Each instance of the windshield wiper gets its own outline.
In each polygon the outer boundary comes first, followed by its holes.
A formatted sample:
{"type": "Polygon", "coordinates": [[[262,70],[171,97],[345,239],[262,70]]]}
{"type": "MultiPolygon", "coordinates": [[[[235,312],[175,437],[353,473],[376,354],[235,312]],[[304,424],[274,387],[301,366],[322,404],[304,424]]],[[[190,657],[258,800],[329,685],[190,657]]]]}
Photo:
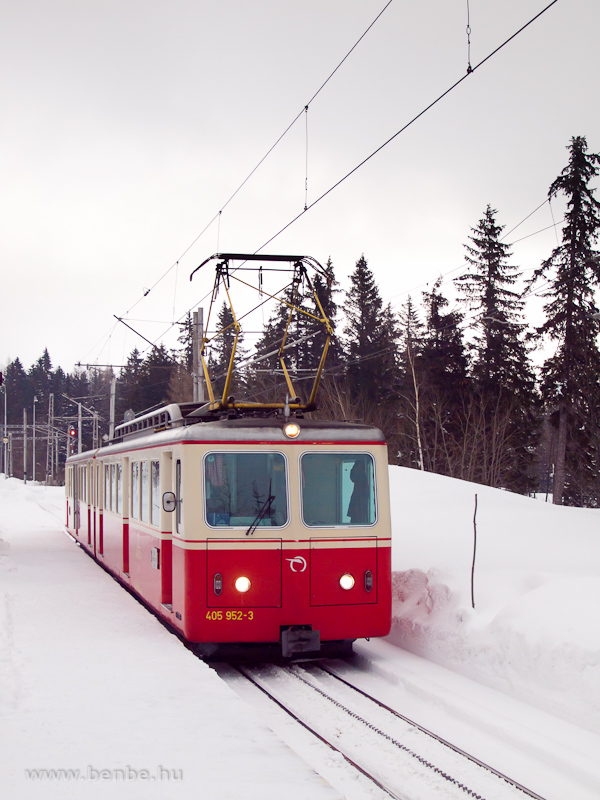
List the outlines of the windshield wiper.
{"type": "Polygon", "coordinates": [[[276,496],[271,494],[271,479],[269,482],[269,493],[267,498],[258,512],[255,518],[247,530],[245,536],[252,535],[263,518],[265,518],[271,510],[271,505],[276,496]]]}

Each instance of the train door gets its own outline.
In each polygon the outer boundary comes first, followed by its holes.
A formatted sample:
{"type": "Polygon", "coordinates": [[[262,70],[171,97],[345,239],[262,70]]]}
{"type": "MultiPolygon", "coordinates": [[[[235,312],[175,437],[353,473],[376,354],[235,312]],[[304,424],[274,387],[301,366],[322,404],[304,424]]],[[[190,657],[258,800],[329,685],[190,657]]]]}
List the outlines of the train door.
{"type": "Polygon", "coordinates": [[[76,463],[73,467],[73,527],[77,535],[79,535],[80,521],[79,496],[79,474],[80,468],[76,463]]]}
{"type": "Polygon", "coordinates": [[[172,452],[164,452],[160,454],[159,471],[159,479],[155,488],[157,500],[159,504],[161,543],[161,603],[168,607],[172,605],[173,568],[172,548],[173,526],[172,515],[164,510],[161,497],[167,492],[171,492],[173,484],[172,452]]]}
{"type": "Polygon", "coordinates": [[[123,555],[123,574],[129,576],[129,526],[130,504],[130,459],[125,457],[119,467],[119,509],[122,517],[123,555]]]}
{"type": "Polygon", "coordinates": [[[93,462],[86,465],[85,474],[85,484],[87,524],[88,545],[92,546],[92,528],[93,506],[92,481],[93,467],[93,462]]]}
{"type": "Polygon", "coordinates": [[[91,543],[91,548],[95,555],[97,547],[98,515],[98,494],[97,483],[98,463],[94,459],[91,470],[91,499],[93,507],[92,518],[91,543]]]}
{"type": "Polygon", "coordinates": [[[89,545],[90,541],[90,515],[89,510],[88,487],[87,483],[88,479],[88,464],[82,464],[77,467],[78,477],[77,483],[78,503],[79,512],[78,519],[79,534],[83,542],[89,545]]]}
{"type": "Polygon", "coordinates": [[[176,500],[175,523],[175,527],[177,535],[182,535],[182,477],[181,460],[177,458],[175,473],[175,492],[176,500]]]}
{"type": "Polygon", "coordinates": [[[93,534],[91,543],[93,555],[102,555],[102,531],[103,519],[102,514],[104,491],[103,493],[104,475],[104,464],[100,461],[94,460],[93,473],[92,477],[94,500],[94,511],[93,534]]]}
{"type": "Polygon", "coordinates": [[[96,523],[94,543],[94,551],[96,555],[103,555],[103,527],[104,521],[103,517],[104,501],[104,463],[100,461],[96,462],[95,479],[96,501],[96,523]]]}

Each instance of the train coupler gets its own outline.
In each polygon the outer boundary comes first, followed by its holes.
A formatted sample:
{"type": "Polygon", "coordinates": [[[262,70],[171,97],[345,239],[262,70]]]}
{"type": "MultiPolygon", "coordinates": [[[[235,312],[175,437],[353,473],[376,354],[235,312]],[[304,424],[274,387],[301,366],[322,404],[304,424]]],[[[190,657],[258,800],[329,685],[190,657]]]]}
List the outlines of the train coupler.
{"type": "Polygon", "coordinates": [[[312,630],[311,626],[291,626],[281,629],[280,642],[283,657],[289,657],[303,653],[318,653],[321,647],[320,636],[320,632],[312,630]]]}

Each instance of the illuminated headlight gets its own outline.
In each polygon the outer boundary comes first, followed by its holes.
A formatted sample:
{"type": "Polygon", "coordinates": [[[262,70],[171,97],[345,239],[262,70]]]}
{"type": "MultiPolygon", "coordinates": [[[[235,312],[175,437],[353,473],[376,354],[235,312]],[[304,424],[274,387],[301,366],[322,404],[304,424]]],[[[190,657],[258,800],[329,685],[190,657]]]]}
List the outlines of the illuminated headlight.
{"type": "Polygon", "coordinates": [[[355,582],[353,576],[349,574],[344,574],[340,579],[340,584],[341,588],[345,590],[349,590],[353,588],[355,582]]]}
{"type": "Polygon", "coordinates": [[[247,592],[251,588],[251,583],[249,579],[244,576],[240,576],[235,581],[235,587],[238,592],[243,593],[247,592]]]}
{"type": "Polygon", "coordinates": [[[294,423],[287,423],[284,428],[284,432],[287,437],[292,439],[297,437],[300,433],[300,428],[298,424],[294,423]]]}

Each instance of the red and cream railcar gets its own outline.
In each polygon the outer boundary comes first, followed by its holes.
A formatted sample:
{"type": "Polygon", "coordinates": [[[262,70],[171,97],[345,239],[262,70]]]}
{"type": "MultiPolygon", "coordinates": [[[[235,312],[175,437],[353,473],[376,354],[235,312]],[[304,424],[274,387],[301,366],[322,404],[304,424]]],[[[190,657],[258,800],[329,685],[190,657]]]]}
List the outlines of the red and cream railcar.
{"type": "Polygon", "coordinates": [[[391,543],[386,444],[380,431],[367,425],[278,417],[252,417],[203,421],[196,404],[171,405],[117,427],[114,441],[100,449],[70,457],[67,463],[67,529],[87,551],[208,657],[249,652],[252,645],[270,645],[286,658],[349,651],[355,638],[387,635],[391,620],[391,543]]]}

